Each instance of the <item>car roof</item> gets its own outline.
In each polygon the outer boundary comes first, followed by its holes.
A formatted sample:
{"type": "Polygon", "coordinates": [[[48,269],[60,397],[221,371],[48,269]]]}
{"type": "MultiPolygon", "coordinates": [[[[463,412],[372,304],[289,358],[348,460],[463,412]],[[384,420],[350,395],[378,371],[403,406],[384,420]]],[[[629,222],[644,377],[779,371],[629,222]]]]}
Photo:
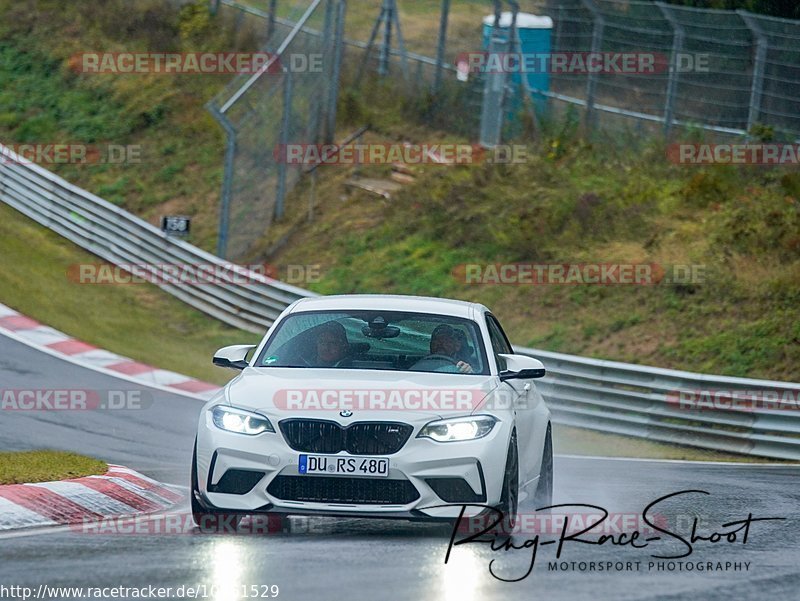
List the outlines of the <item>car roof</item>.
{"type": "Polygon", "coordinates": [[[459,300],[431,297],[396,295],[366,294],[356,294],[352,295],[339,295],[315,297],[302,299],[295,304],[291,312],[299,312],[329,310],[368,310],[401,311],[436,314],[473,319],[476,315],[489,311],[486,307],[478,303],[459,300]]]}

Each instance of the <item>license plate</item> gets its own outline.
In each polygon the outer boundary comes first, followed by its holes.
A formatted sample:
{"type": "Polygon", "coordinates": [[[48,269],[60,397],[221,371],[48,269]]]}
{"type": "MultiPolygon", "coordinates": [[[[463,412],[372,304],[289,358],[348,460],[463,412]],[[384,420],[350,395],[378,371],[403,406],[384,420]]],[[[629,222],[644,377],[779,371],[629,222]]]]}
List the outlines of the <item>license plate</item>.
{"type": "Polygon", "coordinates": [[[348,475],[378,477],[389,477],[389,458],[338,456],[329,456],[309,455],[301,454],[299,458],[299,473],[305,475],[321,474],[332,475],[348,475]]]}

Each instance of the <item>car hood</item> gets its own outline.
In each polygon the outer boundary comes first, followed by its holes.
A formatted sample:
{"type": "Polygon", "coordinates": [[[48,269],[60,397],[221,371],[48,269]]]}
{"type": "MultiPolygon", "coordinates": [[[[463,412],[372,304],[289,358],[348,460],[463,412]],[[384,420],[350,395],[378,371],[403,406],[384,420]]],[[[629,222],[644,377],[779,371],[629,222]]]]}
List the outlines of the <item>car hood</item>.
{"type": "Polygon", "coordinates": [[[259,412],[278,419],[293,417],[334,420],[345,424],[357,420],[385,420],[415,422],[447,417],[470,415],[499,383],[498,377],[490,376],[436,373],[294,368],[247,368],[226,387],[225,398],[233,406],[259,412]],[[351,416],[341,416],[340,411],[353,411],[351,416]]]}

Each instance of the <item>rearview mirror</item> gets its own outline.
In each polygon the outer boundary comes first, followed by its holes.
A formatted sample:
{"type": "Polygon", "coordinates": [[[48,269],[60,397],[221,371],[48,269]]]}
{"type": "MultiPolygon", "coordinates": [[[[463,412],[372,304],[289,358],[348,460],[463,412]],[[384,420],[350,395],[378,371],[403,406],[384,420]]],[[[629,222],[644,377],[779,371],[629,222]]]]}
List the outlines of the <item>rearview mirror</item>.
{"type": "Polygon", "coordinates": [[[546,372],[543,363],[537,359],[525,355],[511,354],[499,354],[506,361],[506,370],[500,373],[499,378],[503,381],[514,379],[533,379],[545,377],[546,372]]]}
{"type": "Polygon", "coordinates": [[[401,331],[399,327],[382,324],[373,322],[372,324],[363,326],[362,329],[362,334],[368,338],[373,338],[381,340],[394,338],[400,335],[401,331]]]}
{"type": "Polygon", "coordinates": [[[220,349],[213,355],[213,364],[220,367],[242,370],[249,366],[249,364],[246,359],[247,355],[252,349],[256,348],[256,345],[232,345],[220,349]]]}

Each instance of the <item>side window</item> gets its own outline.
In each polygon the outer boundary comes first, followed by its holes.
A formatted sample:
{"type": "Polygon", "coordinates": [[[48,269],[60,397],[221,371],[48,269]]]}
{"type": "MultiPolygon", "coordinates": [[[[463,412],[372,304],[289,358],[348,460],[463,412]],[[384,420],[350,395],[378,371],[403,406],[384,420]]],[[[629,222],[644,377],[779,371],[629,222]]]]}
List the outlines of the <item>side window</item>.
{"type": "Polygon", "coordinates": [[[488,313],[486,314],[487,326],[489,331],[490,339],[497,363],[500,371],[506,371],[506,361],[498,355],[501,353],[508,354],[514,353],[501,327],[495,317],[488,313]]]}

